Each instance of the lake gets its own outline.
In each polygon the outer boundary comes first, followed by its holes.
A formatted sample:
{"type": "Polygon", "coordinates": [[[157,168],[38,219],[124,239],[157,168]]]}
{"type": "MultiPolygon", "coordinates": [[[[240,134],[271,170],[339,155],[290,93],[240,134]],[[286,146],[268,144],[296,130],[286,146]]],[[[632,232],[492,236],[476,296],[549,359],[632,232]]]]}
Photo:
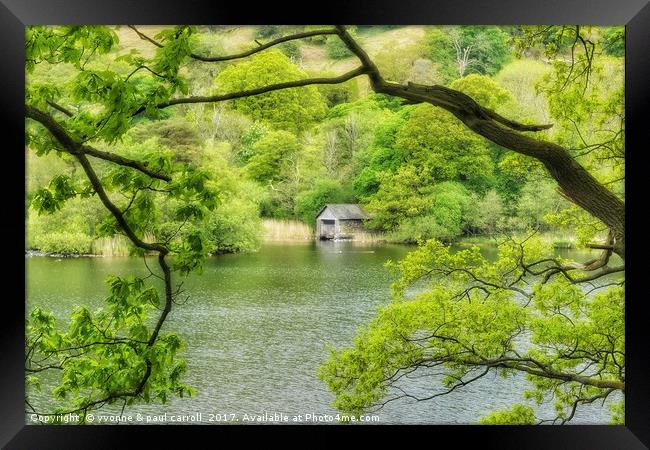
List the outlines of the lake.
{"type": "MultiPolygon", "coordinates": [[[[316,370],[328,356],[328,344],[340,348],[349,344],[359,326],[370,322],[378,307],[389,302],[390,273],[383,265],[387,259],[399,259],[413,248],[399,245],[358,246],[348,242],[265,243],[257,253],[214,256],[207,260],[202,276],[191,276],[184,285],[190,297],[186,304],[175,306],[162,331],[177,331],[187,345],[184,355],[189,367],[184,381],[198,390],[193,398],[175,398],[165,405],[155,404],[132,406],[124,413],[148,415],[153,423],[170,422],[172,416],[194,416],[207,424],[212,414],[224,418],[264,415],[268,418],[312,414],[314,418],[338,413],[331,406],[334,397],[317,377],[316,370]]],[[[103,280],[110,274],[147,274],[140,258],[72,258],[28,257],[26,261],[28,310],[37,305],[54,312],[58,320],[64,320],[78,304],[100,307],[109,290],[103,280]]],[[[528,384],[522,375],[506,379],[489,375],[464,388],[431,401],[420,402],[404,399],[389,403],[376,414],[378,423],[473,424],[480,416],[520,401],[528,384]]],[[[609,423],[608,407],[597,404],[581,407],[572,423],[609,423]]],[[[410,391],[420,396],[443,388],[434,378],[407,380],[410,391]]],[[[543,405],[540,409],[546,418],[554,417],[552,405],[543,405]]],[[[32,399],[42,407],[47,407],[38,396],[32,399]]],[[[487,256],[494,256],[495,249],[486,249],[487,256]]]]}

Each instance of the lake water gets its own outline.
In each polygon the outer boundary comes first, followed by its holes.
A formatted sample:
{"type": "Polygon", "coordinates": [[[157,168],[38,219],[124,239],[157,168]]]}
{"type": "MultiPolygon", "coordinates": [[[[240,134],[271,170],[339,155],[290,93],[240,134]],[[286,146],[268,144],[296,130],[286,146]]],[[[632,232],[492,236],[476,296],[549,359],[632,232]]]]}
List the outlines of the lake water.
{"type": "MultiPolygon", "coordinates": [[[[342,242],[307,242],[303,243],[267,243],[256,253],[217,256],[209,259],[201,276],[192,276],[184,285],[190,297],[187,303],[175,306],[162,331],[176,330],[186,344],[185,356],[188,366],[185,382],[198,390],[193,398],[175,398],[165,405],[155,404],[132,406],[124,412],[145,417],[201,414],[201,420],[207,424],[211,414],[244,416],[283,414],[290,417],[300,414],[334,415],[338,412],[330,406],[334,397],[317,377],[316,370],[328,356],[327,346],[344,347],[350,343],[357,327],[370,321],[379,306],[389,303],[390,272],[382,266],[387,259],[400,259],[412,248],[394,245],[358,246],[342,242]]],[[[146,274],[142,260],[137,258],[68,258],[30,257],[26,259],[28,308],[39,305],[55,313],[63,321],[77,305],[100,306],[108,291],[103,281],[110,274],[146,274]]],[[[376,413],[379,423],[475,423],[480,416],[520,401],[528,383],[523,376],[505,379],[489,375],[462,389],[431,401],[420,402],[404,399],[392,402],[376,413]]],[[[610,420],[607,405],[589,405],[579,409],[573,423],[606,423],[610,420]]],[[[409,391],[420,396],[440,390],[442,385],[430,377],[407,381],[409,391]]],[[[539,409],[547,417],[554,417],[552,405],[544,405],[539,409]]],[[[42,399],[34,397],[34,401],[47,408],[42,399]]]]}

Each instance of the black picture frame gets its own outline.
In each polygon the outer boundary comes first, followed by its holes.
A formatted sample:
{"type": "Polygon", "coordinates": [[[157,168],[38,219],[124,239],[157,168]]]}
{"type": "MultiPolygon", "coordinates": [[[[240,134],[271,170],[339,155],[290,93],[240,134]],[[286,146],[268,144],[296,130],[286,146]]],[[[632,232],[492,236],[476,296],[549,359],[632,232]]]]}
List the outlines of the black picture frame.
{"type": "Polygon", "coordinates": [[[201,442],[224,443],[283,432],[307,431],[305,443],[324,443],[325,434],[342,441],[353,435],[383,439],[386,433],[416,433],[433,445],[447,446],[479,441],[482,448],[517,449],[641,449],[650,447],[650,356],[647,343],[650,338],[643,309],[647,297],[643,293],[641,217],[634,212],[643,208],[643,180],[641,156],[648,146],[644,111],[650,106],[650,7],[647,0],[450,0],[427,1],[407,0],[356,1],[333,0],[287,4],[248,2],[125,0],[0,0],[1,68],[2,161],[6,164],[0,178],[3,193],[1,229],[6,250],[1,295],[2,300],[0,336],[0,445],[8,449],[73,449],[128,448],[144,437],[148,447],[167,448],[174,437],[180,437],[191,449],[201,442]],[[25,300],[24,292],[25,266],[19,259],[24,256],[24,190],[21,198],[20,187],[25,182],[24,157],[19,149],[24,147],[24,26],[34,24],[191,24],[321,24],[325,23],[382,24],[589,24],[626,26],[626,125],[627,135],[626,194],[627,249],[626,340],[626,425],[514,426],[338,426],[255,426],[253,434],[248,426],[95,426],[85,427],[24,425],[24,334],[25,300]]]}

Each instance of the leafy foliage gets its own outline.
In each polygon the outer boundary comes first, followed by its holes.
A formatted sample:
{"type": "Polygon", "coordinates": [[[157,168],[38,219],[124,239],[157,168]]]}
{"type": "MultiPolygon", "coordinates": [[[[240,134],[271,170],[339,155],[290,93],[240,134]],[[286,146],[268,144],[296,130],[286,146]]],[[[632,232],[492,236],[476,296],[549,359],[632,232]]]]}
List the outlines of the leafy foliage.
{"type": "MultiPolygon", "coordinates": [[[[431,399],[467,385],[493,371],[507,378],[523,372],[532,386],[523,396],[540,403],[546,398],[555,397],[556,420],[565,421],[571,418],[577,405],[605,399],[616,389],[621,389],[624,371],[623,287],[584,290],[561,275],[539,282],[528,288],[522,278],[528,267],[543,268],[546,260],[554,261],[550,250],[533,239],[523,243],[509,241],[499,246],[499,258],[492,264],[483,257],[477,247],[453,253],[438,241],[428,241],[398,263],[388,263],[398,277],[393,286],[393,302],[381,309],[372,322],[361,329],[350,348],[332,351],[330,358],[320,371],[320,375],[336,395],[335,406],[342,411],[357,415],[409,394],[392,386],[404,373],[418,371],[442,387],[431,399]]],[[[483,423],[535,423],[539,421],[530,405],[515,405],[511,411],[494,413],[483,419],[483,423]]]]}
{"type": "MultiPolygon", "coordinates": [[[[134,277],[123,278],[112,276],[107,279],[111,294],[106,300],[106,309],[93,313],[83,306],[77,308],[71,315],[69,324],[65,330],[61,330],[52,314],[36,307],[30,312],[27,328],[27,353],[43,356],[27,372],[35,375],[47,368],[54,368],[60,371],[59,382],[51,390],[52,395],[59,400],[60,405],[52,414],[63,414],[69,412],[79,412],[81,423],[85,423],[87,412],[98,405],[110,404],[120,401],[126,406],[141,400],[166,403],[171,395],[186,396],[192,395],[196,392],[180,380],[187,368],[184,360],[177,358],[183,347],[178,336],[173,333],[161,335],[152,346],[146,345],[154,330],[149,324],[149,312],[160,305],[160,298],[155,287],[146,285],[143,279],[134,277]],[[146,384],[141,383],[146,374],[146,384]]],[[[38,378],[32,374],[30,381],[39,389],[38,378]]]]}

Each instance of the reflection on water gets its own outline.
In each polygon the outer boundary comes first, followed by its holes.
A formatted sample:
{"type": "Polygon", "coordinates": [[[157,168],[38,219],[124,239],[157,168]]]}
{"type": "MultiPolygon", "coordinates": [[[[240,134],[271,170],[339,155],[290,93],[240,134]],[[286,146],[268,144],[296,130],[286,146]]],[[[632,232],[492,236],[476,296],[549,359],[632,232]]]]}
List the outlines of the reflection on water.
{"type": "MultiPolygon", "coordinates": [[[[186,343],[185,357],[188,363],[187,383],[198,390],[194,398],[174,399],[166,405],[151,404],[131,407],[128,412],[153,415],[201,413],[205,422],[210,414],[285,414],[289,416],[301,414],[337,414],[331,406],[333,397],[316,375],[316,370],[328,355],[327,346],[343,347],[350,343],[357,327],[370,321],[378,307],[389,302],[390,272],[383,266],[386,260],[402,258],[410,248],[402,246],[357,246],[347,242],[268,243],[257,253],[218,256],[207,260],[203,275],[191,277],[184,286],[191,296],[185,305],[176,306],[165,325],[165,329],[177,331],[186,343]]],[[[135,258],[90,258],[62,259],[32,257],[26,259],[27,273],[28,309],[40,305],[54,312],[59,320],[64,320],[77,305],[100,306],[108,291],[103,281],[107,275],[133,273],[146,275],[142,260],[135,258]]],[[[377,414],[381,423],[474,423],[479,416],[522,400],[521,395],[528,385],[523,377],[504,379],[490,375],[449,395],[426,402],[415,402],[404,399],[390,403],[377,414]]],[[[606,423],[610,420],[607,406],[591,405],[579,411],[573,423],[606,423]]],[[[433,378],[420,378],[408,381],[409,390],[419,396],[441,387],[433,378]]],[[[553,415],[552,404],[541,407],[548,417],[553,415]]],[[[487,248],[486,257],[493,257],[496,250],[487,248]]]]}

